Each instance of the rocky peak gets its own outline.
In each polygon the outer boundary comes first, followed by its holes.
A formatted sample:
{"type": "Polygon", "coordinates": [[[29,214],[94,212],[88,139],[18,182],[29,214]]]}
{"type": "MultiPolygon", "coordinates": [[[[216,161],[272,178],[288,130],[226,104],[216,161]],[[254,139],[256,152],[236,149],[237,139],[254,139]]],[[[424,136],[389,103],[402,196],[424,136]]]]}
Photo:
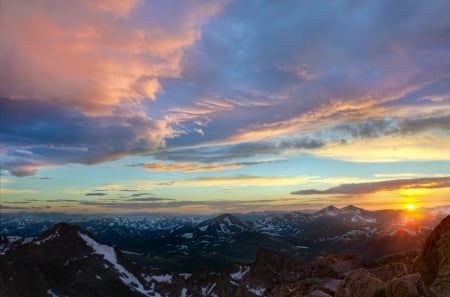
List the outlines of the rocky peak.
{"type": "Polygon", "coordinates": [[[211,231],[213,230],[222,233],[226,234],[246,231],[252,228],[250,224],[229,213],[225,213],[218,216],[214,218],[207,220],[203,222],[198,225],[201,231],[211,231]]]}
{"type": "Polygon", "coordinates": [[[356,207],[357,206],[352,205],[348,205],[348,206],[341,208],[340,210],[347,213],[349,212],[350,213],[355,213],[359,214],[365,211],[364,209],[356,207]]]}
{"type": "Polygon", "coordinates": [[[88,232],[84,231],[79,227],[63,223],[59,223],[32,241],[9,249],[1,258],[0,272],[2,283],[2,296],[77,296],[145,296],[148,291],[144,287],[139,276],[139,269],[121,255],[120,252],[109,246],[101,244],[95,241],[88,232]]]}
{"type": "Polygon", "coordinates": [[[316,216],[336,216],[340,214],[340,209],[332,205],[329,206],[324,208],[315,213],[316,216]]]}

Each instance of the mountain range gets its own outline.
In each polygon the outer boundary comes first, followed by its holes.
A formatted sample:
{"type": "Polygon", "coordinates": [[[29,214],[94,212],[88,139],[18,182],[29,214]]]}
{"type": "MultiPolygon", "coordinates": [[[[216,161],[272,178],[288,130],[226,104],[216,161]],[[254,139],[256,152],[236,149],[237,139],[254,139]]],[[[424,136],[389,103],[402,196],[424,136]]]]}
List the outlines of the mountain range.
{"type": "Polygon", "coordinates": [[[43,214],[3,215],[0,219],[0,231],[4,241],[7,236],[15,236],[21,240],[30,240],[60,221],[79,226],[90,232],[95,239],[120,249],[126,257],[142,266],[163,272],[181,272],[190,273],[207,269],[221,270],[229,264],[237,262],[244,264],[251,263],[255,258],[259,249],[263,248],[299,259],[308,260],[324,253],[343,254],[355,254],[364,260],[372,260],[383,256],[420,248],[431,231],[445,215],[450,214],[450,207],[413,210],[386,210],[370,211],[350,205],[342,208],[330,206],[315,212],[307,213],[298,211],[278,213],[223,214],[214,217],[208,216],[141,215],[109,217],[103,216],[91,217],[61,214],[43,214]]]}
{"type": "MultiPolygon", "coordinates": [[[[344,297],[356,296],[375,297],[397,297],[410,296],[443,297],[450,296],[450,216],[447,216],[430,232],[421,249],[399,253],[368,261],[364,261],[355,255],[322,254],[307,261],[259,247],[253,261],[247,264],[231,263],[219,271],[204,270],[192,273],[163,273],[132,263],[120,249],[96,240],[94,235],[78,226],[65,223],[58,223],[37,237],[29,238],[3,236],[1,241],[0,270],[0,297],[48,296],[52,297],[73,296],[178,296],[182,297],[193,296],[290,296],[325,297],[329,296],[344,297]]],[[[255,227],[228,214],[198,224],[193,228],[179,229],[172,232],[175,238],[191,240],[197,237],[207,238],[219,234],[221,240],[229,240],[237,234],[254,231],[255,227]]],[[[337,216],[326,211],[314,214],[316,218],[324,216],[337,216]]],[[[347,211],[340,209],[339,214],[347,211]]]]}

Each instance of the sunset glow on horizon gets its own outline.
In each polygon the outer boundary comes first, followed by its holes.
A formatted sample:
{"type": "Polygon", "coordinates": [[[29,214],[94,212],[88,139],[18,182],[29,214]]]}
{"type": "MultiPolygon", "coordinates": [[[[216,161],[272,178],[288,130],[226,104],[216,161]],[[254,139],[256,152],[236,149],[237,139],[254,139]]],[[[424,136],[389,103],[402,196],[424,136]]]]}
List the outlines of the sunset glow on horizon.
{"type": "Polygon", "coordinates": [[[148,1],[144,0],[54,1],[25,1],[3,0],[0,5],[0,212],[145,213],[206,213],[297,210],[315,210],[331,205],[342,207],[351,204],[368,209],[391,208],[413,210],[450,204],[450,2],[336,1],[148,1]]]}

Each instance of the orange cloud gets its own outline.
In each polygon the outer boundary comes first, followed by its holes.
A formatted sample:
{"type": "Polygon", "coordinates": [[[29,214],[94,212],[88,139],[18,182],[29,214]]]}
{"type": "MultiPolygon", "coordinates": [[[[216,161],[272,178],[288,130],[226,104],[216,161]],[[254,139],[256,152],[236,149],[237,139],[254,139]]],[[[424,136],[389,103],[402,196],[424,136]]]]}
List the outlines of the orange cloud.
{"type": "Polygon", "coordinates": [[[197,3],[189,2],[189,7],[176,15],[179,19],[168,26],[164,24],[145,24],[137,17],[129,17],[141,9],[152,9],[152,13],[158,13],[158,6],[134,0],[122,1],[113,0],[91,1],[60,1],[56,2],[44,1],[3,1],[0,13],[0,78],[2,82],[0,88],[0,96],[16,99],[32,99],[58,102],[81,109],[88,114],[109,114],[113,106],[128,98],[136,103],[145,100],[154,100],[162,88],[159,78],[164,77],[179,77],[181,70],[181,61],[184,50],[200,38],[200,26],[223,7],[220,2],[197,3]]]}

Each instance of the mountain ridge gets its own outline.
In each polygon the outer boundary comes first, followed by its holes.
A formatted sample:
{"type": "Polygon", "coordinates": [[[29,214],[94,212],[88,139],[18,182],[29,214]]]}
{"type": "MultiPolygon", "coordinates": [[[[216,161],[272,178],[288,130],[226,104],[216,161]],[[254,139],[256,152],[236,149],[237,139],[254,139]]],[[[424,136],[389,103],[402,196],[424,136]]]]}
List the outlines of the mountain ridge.
{"type": "MultiPolygon", "coordinates": [[[[323,253],[358,254],[368,260],[412,249],[419,249],[429,234],[445,213],[446,207],[410,211],[404,210],[385,210],[371,211],[349,205],[341,208],[327,207],[338,214],[332,216],[292,211],[284,213],[266,213],[263,217],[253,215],[249,217],[241,215],[225,213],[212,217],[172,217],[162,216],[110,217],[79,220],[71,219],[69,222],[89,231],[97,241],[115,246],[123,252],[127,258],[139,264],[163,271],[191,272],[206,267],[221,269],[233,262],[250,263],[256,255],[259,247],[294,256],[300,259],[309,260],[323,253]]],[[[24,219],[1,215],[0,220],[0,253],[24,241],[29,241],[55,224],[59,218],[67,221],[66,217],[24,217],[24,219]]]]}
{"type": "Polygon", "coordinates": [[[0,257],[0,278],[1,288],[0,297],[81,296],[130,296],[134,297],[179,296],[204,296],[213,297],[232,296],[243,297],[266,296],[328,296],[345,297],[356,296],[373,297],[384,296],[388,297],[409,296],[444,297],[450,294],[449,281],[444,276],[448,272],[450,260],[449,244],[450,224],[450,215],[440,222],[427,239],[422,251],[414,262],[410,256],[400,255],[369,263],[362,261],[355,256],[326,254],[316,257],[310,261],[303,261],[263,248],[259,249],[255,259],[250,265],[234,264],[219,272],[203,271],[189,275],[181,274],[155,274],[130,262],[115,248],[95,241],[90,234],[78,226],[60,223],[30,241],[14,247],[0,257]],[[446,264],[436,266],[434,259],[436,252],[442,257],[438,262],[446,264]],[[430,276],[429,269],[423,269],[430,264],[436,271],[430,276]]]}

